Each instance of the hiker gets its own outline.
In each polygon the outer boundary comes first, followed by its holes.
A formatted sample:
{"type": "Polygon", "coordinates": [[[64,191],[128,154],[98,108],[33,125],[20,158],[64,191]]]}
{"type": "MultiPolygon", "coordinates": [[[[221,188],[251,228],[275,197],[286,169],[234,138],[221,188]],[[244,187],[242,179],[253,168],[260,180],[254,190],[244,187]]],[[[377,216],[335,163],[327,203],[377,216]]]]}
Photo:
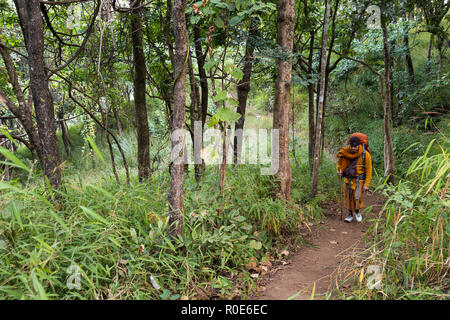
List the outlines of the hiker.
{"type": "Polygon", "coordinates": [[[365,144],[363,144],[358,136],[351,136],[347,147],[340,149],[337,155],[337,173],[340,178],[344,177],[344,184],[345,182],[344,193],[345,205],[349,212],[349,214],[344,221],[349,223],[353,221],[353,213],[354,211],[357,222],[362,222],[362,217],[360,212],[364,207],[364,201],[363,196],[369,189],[372,176],[372,163],[370,154],[365,144]]]}

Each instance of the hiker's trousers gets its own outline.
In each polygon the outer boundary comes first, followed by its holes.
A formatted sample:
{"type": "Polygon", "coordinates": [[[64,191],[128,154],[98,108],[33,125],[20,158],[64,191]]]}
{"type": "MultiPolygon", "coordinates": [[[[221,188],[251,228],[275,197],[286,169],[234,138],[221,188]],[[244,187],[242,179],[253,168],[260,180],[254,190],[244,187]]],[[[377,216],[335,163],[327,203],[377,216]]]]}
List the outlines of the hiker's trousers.
{"type": "Polygon", "coordinates": [[[352,210],[352,211],[359,210],[364,208],[364,199],[363,194],[364,196],[363,188],[365,180],[360,180],[359,183],[360,184],[358,189],[358,200],[356,200],[356,190],[351,188],[349,189],[349,184],[345,182],[344,193],[344,202],[346,207],[349,211],[352,210]]]}

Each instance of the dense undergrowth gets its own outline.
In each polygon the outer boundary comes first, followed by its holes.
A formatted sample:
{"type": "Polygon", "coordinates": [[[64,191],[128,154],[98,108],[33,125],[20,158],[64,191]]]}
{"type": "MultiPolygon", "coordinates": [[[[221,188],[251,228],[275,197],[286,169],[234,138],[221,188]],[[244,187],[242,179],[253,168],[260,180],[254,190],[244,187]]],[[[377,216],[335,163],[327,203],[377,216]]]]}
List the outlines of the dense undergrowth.
{"type": "MultiPolygon", "coordinates": [[[[386,199],[383,209],[379,216],[373,219],[372,226],[367,235],[367,251],[349,254],[338,273],[337,285],[333,296],[337,298],[352,299],[448,299],[450,285],[449,234],[450,236],[448,188],[450,176],[449,153],[450,119],[444,111],[448,106],[448,97],[450,84],[447,70],[440,81],[432,79],[430,74],[420,71],[414,87],[408,87],[394,79],[395,85],[399,90],[395,100],[397,113],[394,118],[392,132],[395,161],[395,185],[391,185],[380,179],[375,179],[373,184],[386,199]]],[[[329,129],[326,140],[333,151],[337,150],[347,140],[349,133],[358,131],[368,134],[374,170],[379,176],[383,176],[383,150],[384,144],[383,111],[380,107],[377,84],[368,72],[360,72],[346,86],[345,90],[334,90],[330,99],[333,103],[327,123],[329,129]]],[[[426,64],[423,56],[416,56],[418,70],[425,70],[426,64]]]]}
{"type": "MultiPolygon", "coordinates": [[[[0,299],[170,299],[247,298],[256,288],[259,273],[249,268],[269,264],[278,259],[283,249],[301,240],[297,231],[302,224],[322,218],[318,200],[311,202],[309,192],[309,173],[307,157],[293,165],[293,198],[291,203],[286,204],[274,199],[271,193],[273,180],[268,176],[259,175],[259,166],[228,166],[225,191],[221,194],[218,182],[218,168],[208,165],[199,186],[193,178],[192,167],[185,177],[185,210],[182,240],[169,238],[167,196],[170,176],[166,167],[154,171],[150,182],[138,184],[135,164],[131,161],[131,183],[126,185],[124,169],[119,169],[120,185],[116,182],[110,168],[110,163],[99,162],[98,155],[80,151],[82,144],[78,143],[77,133],[81,130],[75,126],[70,134],[75,150],[73,160],[66,161],[62,188],[52,191],[39,175],[23,150],[18,152],[19,158],[9,161],[22,167],[15,170],[15,179],[9,182],[0,181],[0,299]]],[[[323,160],[321,199],[334,188],[329,176],[334,173],[334,165],[328,160],[323,160]]],[[[131,134],[123,138],[124,145],[129,144],[127,153],[133,154],[135,147],[131,134]]],[[[306,155],[307,151],[299,147],[297,153],[306,155]]],[[[106,147],[100,147],[102,153],[107,159],[106,147]]]]}
{"type": "Polygon", "coordinates": [[[449,204],[448,190],[450,175],[449,155],[450,141],[450,119],[447,113],[450,89],[449,64],[444,62],[442,79],[436,80],[436,60],[427,61],[426,54],[429,35],[415,33],[412,54],[415,70],[415,83],[409,83],[404,69],[403,56],[394,57],[395,62],[393,83],[395,90],[392,117],[392,135],[395,160],[395,185],[386,184],[383,179],[384,127],[378,80],[371,72],[352,63],[345,63],[338,68],[338,74],[330,91],[328,115],[326,119],[327,134],[325,140],[330,150],[337,151],[347,140],[351,132],[362,132],[368,134],[374,170],[378,177],[374,179],[372,185],[386,200],[380,215],[372,220],[366,239],[366,251],[346,253],[344,261],[338,271],[332,297],[347,299],[450,299],[449,204]]]}
{"type": "Polygon", "coordinates": [[[396,185],[381,185],[379,188],[387,200],[384,206],[384,214],[373,219],[371,228],[368,233],[369,244],[363,252],[348,256],[339,275],[339,286],[335,292],[337,296],[348,299],[450,299],[450,277],[450,248],[449,199],[448,191],[450,176],[449,151],[442,148],[440,154],[430,155],[430,148],[436,142],[432,141],[422,156],[417,158],[409,167],[406,174],[407,179],[403,179],[396,185]]]}

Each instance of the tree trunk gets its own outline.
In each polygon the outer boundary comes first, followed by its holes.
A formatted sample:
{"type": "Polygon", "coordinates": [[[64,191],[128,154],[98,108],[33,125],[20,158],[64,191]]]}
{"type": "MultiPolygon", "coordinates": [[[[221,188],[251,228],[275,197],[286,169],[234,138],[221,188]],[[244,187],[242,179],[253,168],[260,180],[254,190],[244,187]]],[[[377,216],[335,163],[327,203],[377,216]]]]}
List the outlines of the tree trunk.
{"type": "Polygon", "coordinates": [[[136,118],[137,137],[138,147],[138,171],[139,181],[141,182],[149,179],[151,174],[149,147],[150,140],[147,114],[145,90],[146,86],[146,72],[145,57],[143,47],[142,24],[142,19],[143,9],[138,7],[142,6],[140,0],[130,0],[130,5],[134,3],[131,19],[131,32],[133,48],[134,78],[134,99],[136,118]]]}
{"type": "Polygon", "coordinates": [[[384,111],[384,170],[385,168],[384,176],[387,177],[389,182],[394,183],[394,159],[392,139],[391,133],[392,123],[391,116],[392,110],[391,87],[390,75],[391,73],[391,59],[386,23],[382,17],[381,25],[383,36],[384,60],[385,67],[384,76],[384,90],[382,90],[382,99],[384,97],[383,101],[384,111]]]}
{"type": "Polygon", "coordinates": [[[60,185],[61,181],[60,156],[59,157],[53,101],[48,84],[48,76],[46,70],[44,59],[44,49],[43,26],[39,0],[15,0],[15,2],[25,37],[28,54],[28,58],[30,81],[30,86],[34,104],[39,137],[41,143],[38,152],[44,173],[48,178],[53,189],[57,189],[60,185]]]}
{"type": "Polygon", "coordinates": [[[443,58],[443,49],[444,39],[438,36],[437,35],[437,40],[438,58],[438,69],[437,80],[439,80],[440,81],[442,76],[443,58]]]}
{"type": "Polygon", "coordinates": [[[195,126],[196,121],[201,121],[200,98],[199,88],[195,78],[193,68],[191,55],[189,54],[188,62],[189,78],[191,92],[190,97],[191,97],[190,114],[190,131],[194,156],[194,176],[197,183],[199,183],[200,179],[201,155],[201,149],[196,146],[196,135],[195,137],[196,124],[195,126]]]}
{"type": "Polygon", "coordinates": [[[429,73],[431,68],[431,62],[432,50],[433,38],[433,34],[430,34],[430,37],[428,45],[427,54],[427,61],[426,72],[429,73]]]}
{"type": "Polygon", "coordinates": [[[245,115],[248,95],[250,90],[250,82],[252,70],[253,63],[254,43],[254,39],[257,35],[258,31],[257,27],[258,25],[258,20],[253,17],[250,23],[249,34],[247,40],[244,58],[243,73],[243,78],[239,82],[237,86],[238,106],[237,111],[241,116],[238,120],[235,125],[235,131],[233,149],[234,147],[234,156],[233,163],[237,164],[240,163],[240,159],[242,148],[242,141],[243,135],[242,131],[244,127],[245,121],[245,115]]]}
{"type": "MultiPolygon", "coordinates": [[[[332,16],[331,33],[330,45],[328,51],[325,70],[326,70],[325,75],[325,87],[323,97],[323,104],[321,130],[322,132],[320,133],[321,137],[320,146],[321,144],[319,159],[319,167],[321,162],[321,161],[324,150],[325,125],[325,121],[327,101],[327,96],[329,84],[329,76],[332,71],[332,68],[336,67],[339,60],[335,61],[334,67],[330,67],[331,56],[333,51],[334,44],[336,37],[336,19],[339,5],[340,1],[336,0],[332,16]]],[[[330,16],[331,14],[331,2],[330,4],[330,16]]],[[[351,39],[349,45],[351,45],[351,39]]]]}
{"type": "Polygon", "coordinates": [[[0,39],[0,54],[2,55],[8,75],[8,79],[12,86],[18,102],[18,107],[16,107],[3,91],[0,90],[0,102],[6,106],[18,119],[24,128],[28,136],[30,142],[33,159],[35,159],[35,151],[37,153],[40,147],[40,141],[38,132],[33,122],[32,115],[31,93],[30,96],[29,103],[26,101],[19,83],[19,80],[11,57],[8,51],[0,39]]]}
{"type": "Polygon", "coordinates": [[[66,153],[68,158],[71,158],[70,144],[69,139],[67,135],[64,119],[64,113],[62,107],[58,113],[58,120],[62,135],[62,139],[65,149],[66,153]]]}
{"type": "MultiPolygon", "coordinates": [[[[308,146],[308,151],[309,165],[312,173],[314,150],[315,128],[315,114],[314,91],[314,85],[313,80],[314,72],[312,68],[308,76],[308,103],[309,101],[308,110],[309,137],[308,146]]],[[[312,30],[310,33],[311,36],[310,41],[309,55],[308,60],[309,66],[312,66],[313,63],[314,45],[315,34],[312,30]]]]}
{"type": "MultiPolygon", "coordinates": [[[[1,173],[3,173],[3,176],[5,181],[9,181],[10,180],[9,167],[6,163],[1,165],[0,166],[0,181],[1,179],[1,173]],[[1,172],[2,170],[2,166],[3,168],[3,172],[1,172]]],[[[8,146],[8,142],[7,138],[0,137],[0,146],[4,147],[5,149],[9,149],[8,146]]],[[[3,161],[7,161],[8,159],[2,155],[0,155],[0,160],[3,161]]],[[[0,118],[0,127],[2,127],[3,123],[3,122],[0,118]]],[[[7,123],[7,120],[5,120],[5,123],[7,123]]],[[[1,98],[0,100],[1,102],[1,98]]]]}
{"type": "Polygon", "coordinates": [[[175,237],[182,236],[183,210],[183,185],[184,175],[183,164],[185,119],[186,85],[186,70],[188,54],[188,41],[185,14],[187,0],[174,0],[172,16],[173,18],[173,27],[175,42],[175,54],[172,62],[175,80],[173,92],[174,102],[173,111],[172,140],[172,157],[171,178],[168,196],[169,208],[169,223],[171,227],[171,235],[175,237]]]}
{"type": "Polygon", "coordinates": [[[116,167],[115,162],[114,152],[113,151],[111,142],[108,134],[106,134],[106,138],[110,154],[111,161],[112,167],[113,172],[116,180],[118,186],[120,183],[120,181],[116,167]]]}
{"type": "Polygon", "coordinates": [[[409,37],[408,30],[405,30],[404,40],[404,44],[406,48],[406,53],[405,58],[406,68],[408,73],[409,79],[409,84],[412,85],[415,83],[414,70],[414,68],[411,56],[409,42],[409,37]]]}
{"type": "MultiPolygon", "coordinates": [[[[290,58],[287,60],[277,59],[277,75],[275,87],[275,92],[273,120],[273,128],[279,131],[279,138],[278,145],[279,155],[272,153],[272,162],[278,162],[278,170],[275,176],[278,185],[277,196],[281,199],[290,200],[291,182],[291,169],[289,155],[289,120],[290,98],[290,90],[292,74],[292,63],[290,58]]],[[[293,50],[293,38],[295,18],[295,0],[278,0],[277,36],[277,45],[291,54],[293,50]]],[[[272,151],[277,149],[272,146],[272,151]]]]}
{"type": "MultiPolygon", "coordinates": [[[[201,38],[201,31],[200,27],[197,23],[194,27],[194,37],[196,57],[198,68],[200,80],[201,96],[201,103],[200,114],[201,124],[198,128],[201,132],[197,136],[202,140],[199,142],[197,142],[202,150],[203,148],[203,137],[204,127],[206,120],[208,105],[208,85],[206,72],[204,68],[206,53],[204,55],[202,51],[201,38]]],[[[202,159],[201,169],[204,170],[205,166],[204,160],[202,159]]]]}
{"type": "Polygon", "coordinates": [[[219,167],[219,175],[220,173],[219,182],[219,186],[222,193],[224,190],[224,186],[226,175],[227,157],[227,153],[229,145],[230,145],[231,127],[230,125],[225,126],[225,124],[224,124],[222,132],[222,162],[219,167]]]}
{"type": "Polygon", "coordinates": [[[330,14],[330,0],[326,0],[326,7],[324,19],[322,42],[320,67],[319,98],[316,126],[314,152],[312,182],[312,195],[315,197],[317,193],[318,185],[318,173],[320,161],[320,157],[322,137],[323,132],[322,129],[322,121],[324,109],[325,97],[327,65],[327,49],[328,33],[328,29],[330,14]]]}
{"type": "Polygon", "coordinates": [[[123,130],[122,125],[120,119],[119,113],[116,107],[113,107],[113,112],[116,122],[117,129],[118,131],[118,135],[121,137],[123,133],[123,130]]]}
{"type": "Polygon", "coordinates": [[[394,119],[394,102],[397,103],[394,98],[395,98],[394,90],[395,92],[395,90],[393,78],[394,68],[394,60],[392,56],[391,57],[390,52],[393,52],[395,49],[395,41],[391,41],[389,51],[389,55],[390,65],[389,72],[390,90],[389,88],[390,94],[390,103],[391,119],[394,119]]]}

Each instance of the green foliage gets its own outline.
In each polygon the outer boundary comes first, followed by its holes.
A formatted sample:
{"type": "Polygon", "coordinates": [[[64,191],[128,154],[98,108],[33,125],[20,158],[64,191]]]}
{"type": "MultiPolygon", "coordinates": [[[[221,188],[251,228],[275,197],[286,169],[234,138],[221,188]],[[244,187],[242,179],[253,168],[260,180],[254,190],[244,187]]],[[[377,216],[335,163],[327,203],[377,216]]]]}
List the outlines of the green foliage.
{"type": "Polygon", "coordinates": [[[221,195],[216,182],[217,171],[207,169],[201,190],[192,178],[186,180],[185,209],[183,239],[171,239],[168,233],[168,212],[166,202],[168,175],[163,171],[155,172],[150,184],[139,184],[134,176],[130,185],[117,185],[112,175],[90,172],[65,175],[62,188],[53,191],[59,194],[59,205],[54,205],[45,199],[46,188],[38,183],[39,176],[32,176],[26,187],[17,181],[0,183],[0,295],[4,298],[27,299],[177,299],[183,296],[194,297],[205,293],[223,298],[234,296],[244,297],[254,290],[255,282],[245,265],[250,261],[263,261],[274,249],[279,235],[294,234],[301,224],[309,218],[309,212],[299,206],[288,207],[271,197],[272,180],[259,174],[259,168],[243,166],[228,170],[228,188],[221,195]],[[72,268],[80,271],[80,289],[69,287],[72,268]],[[156,289],[151,283],[153,279],[161,289],[156,289]],[[242,288],[236,291],[235,286],[242,288]]]}
{"type": "MultiPolygon", "coordinates": [[[[447,275],[448,271],[450,224],[448,212],[449,203],[448,196],[449,167],[448,156],[448,149],[439,155],[432,155],[428,153],[431,147],[431,142],[425,153],[413,162],[408,171],[409,175],[417,174],[422,187],[413,181],[403,180],[396,185],[381,186],[383,194],[387,197],[383,210],[386,214],[384,219],[374,218],[370,232],[371,244],[359,258],[363,267],[360,278],[357,285],[352,287],[352,292],[339,292],[343,298],[372,299],[448,299],[449,295],[446,289],[449,284],[447,275]],[[374,265],[379,267],[381,271],[381,283],[379,287],[369,288],[364,275],[369,265],[374,265]]],[[[354,276],[349,276],[346,281],[350,283],[356,280],[354,276]]]]}
{"type": "Polygon", "coordinates": [[[213,116],[210,121],[208,125],[210,127],[212,127],[219,122],[230,123],[236,122],[236,121],[242,116],[230,108],[219,108],[213,116]]]}
{"type": "Polygon", "coordinates": [[[17,167],[27,171],[30,172],[29,168],[21,161],[10,151],[2,147],[0,147],[0,153],[4,155],[5,157],[11,161],[13,162],[9,163],[1,161],[1,163],[5,163],[11,166],[17,167]]]}

